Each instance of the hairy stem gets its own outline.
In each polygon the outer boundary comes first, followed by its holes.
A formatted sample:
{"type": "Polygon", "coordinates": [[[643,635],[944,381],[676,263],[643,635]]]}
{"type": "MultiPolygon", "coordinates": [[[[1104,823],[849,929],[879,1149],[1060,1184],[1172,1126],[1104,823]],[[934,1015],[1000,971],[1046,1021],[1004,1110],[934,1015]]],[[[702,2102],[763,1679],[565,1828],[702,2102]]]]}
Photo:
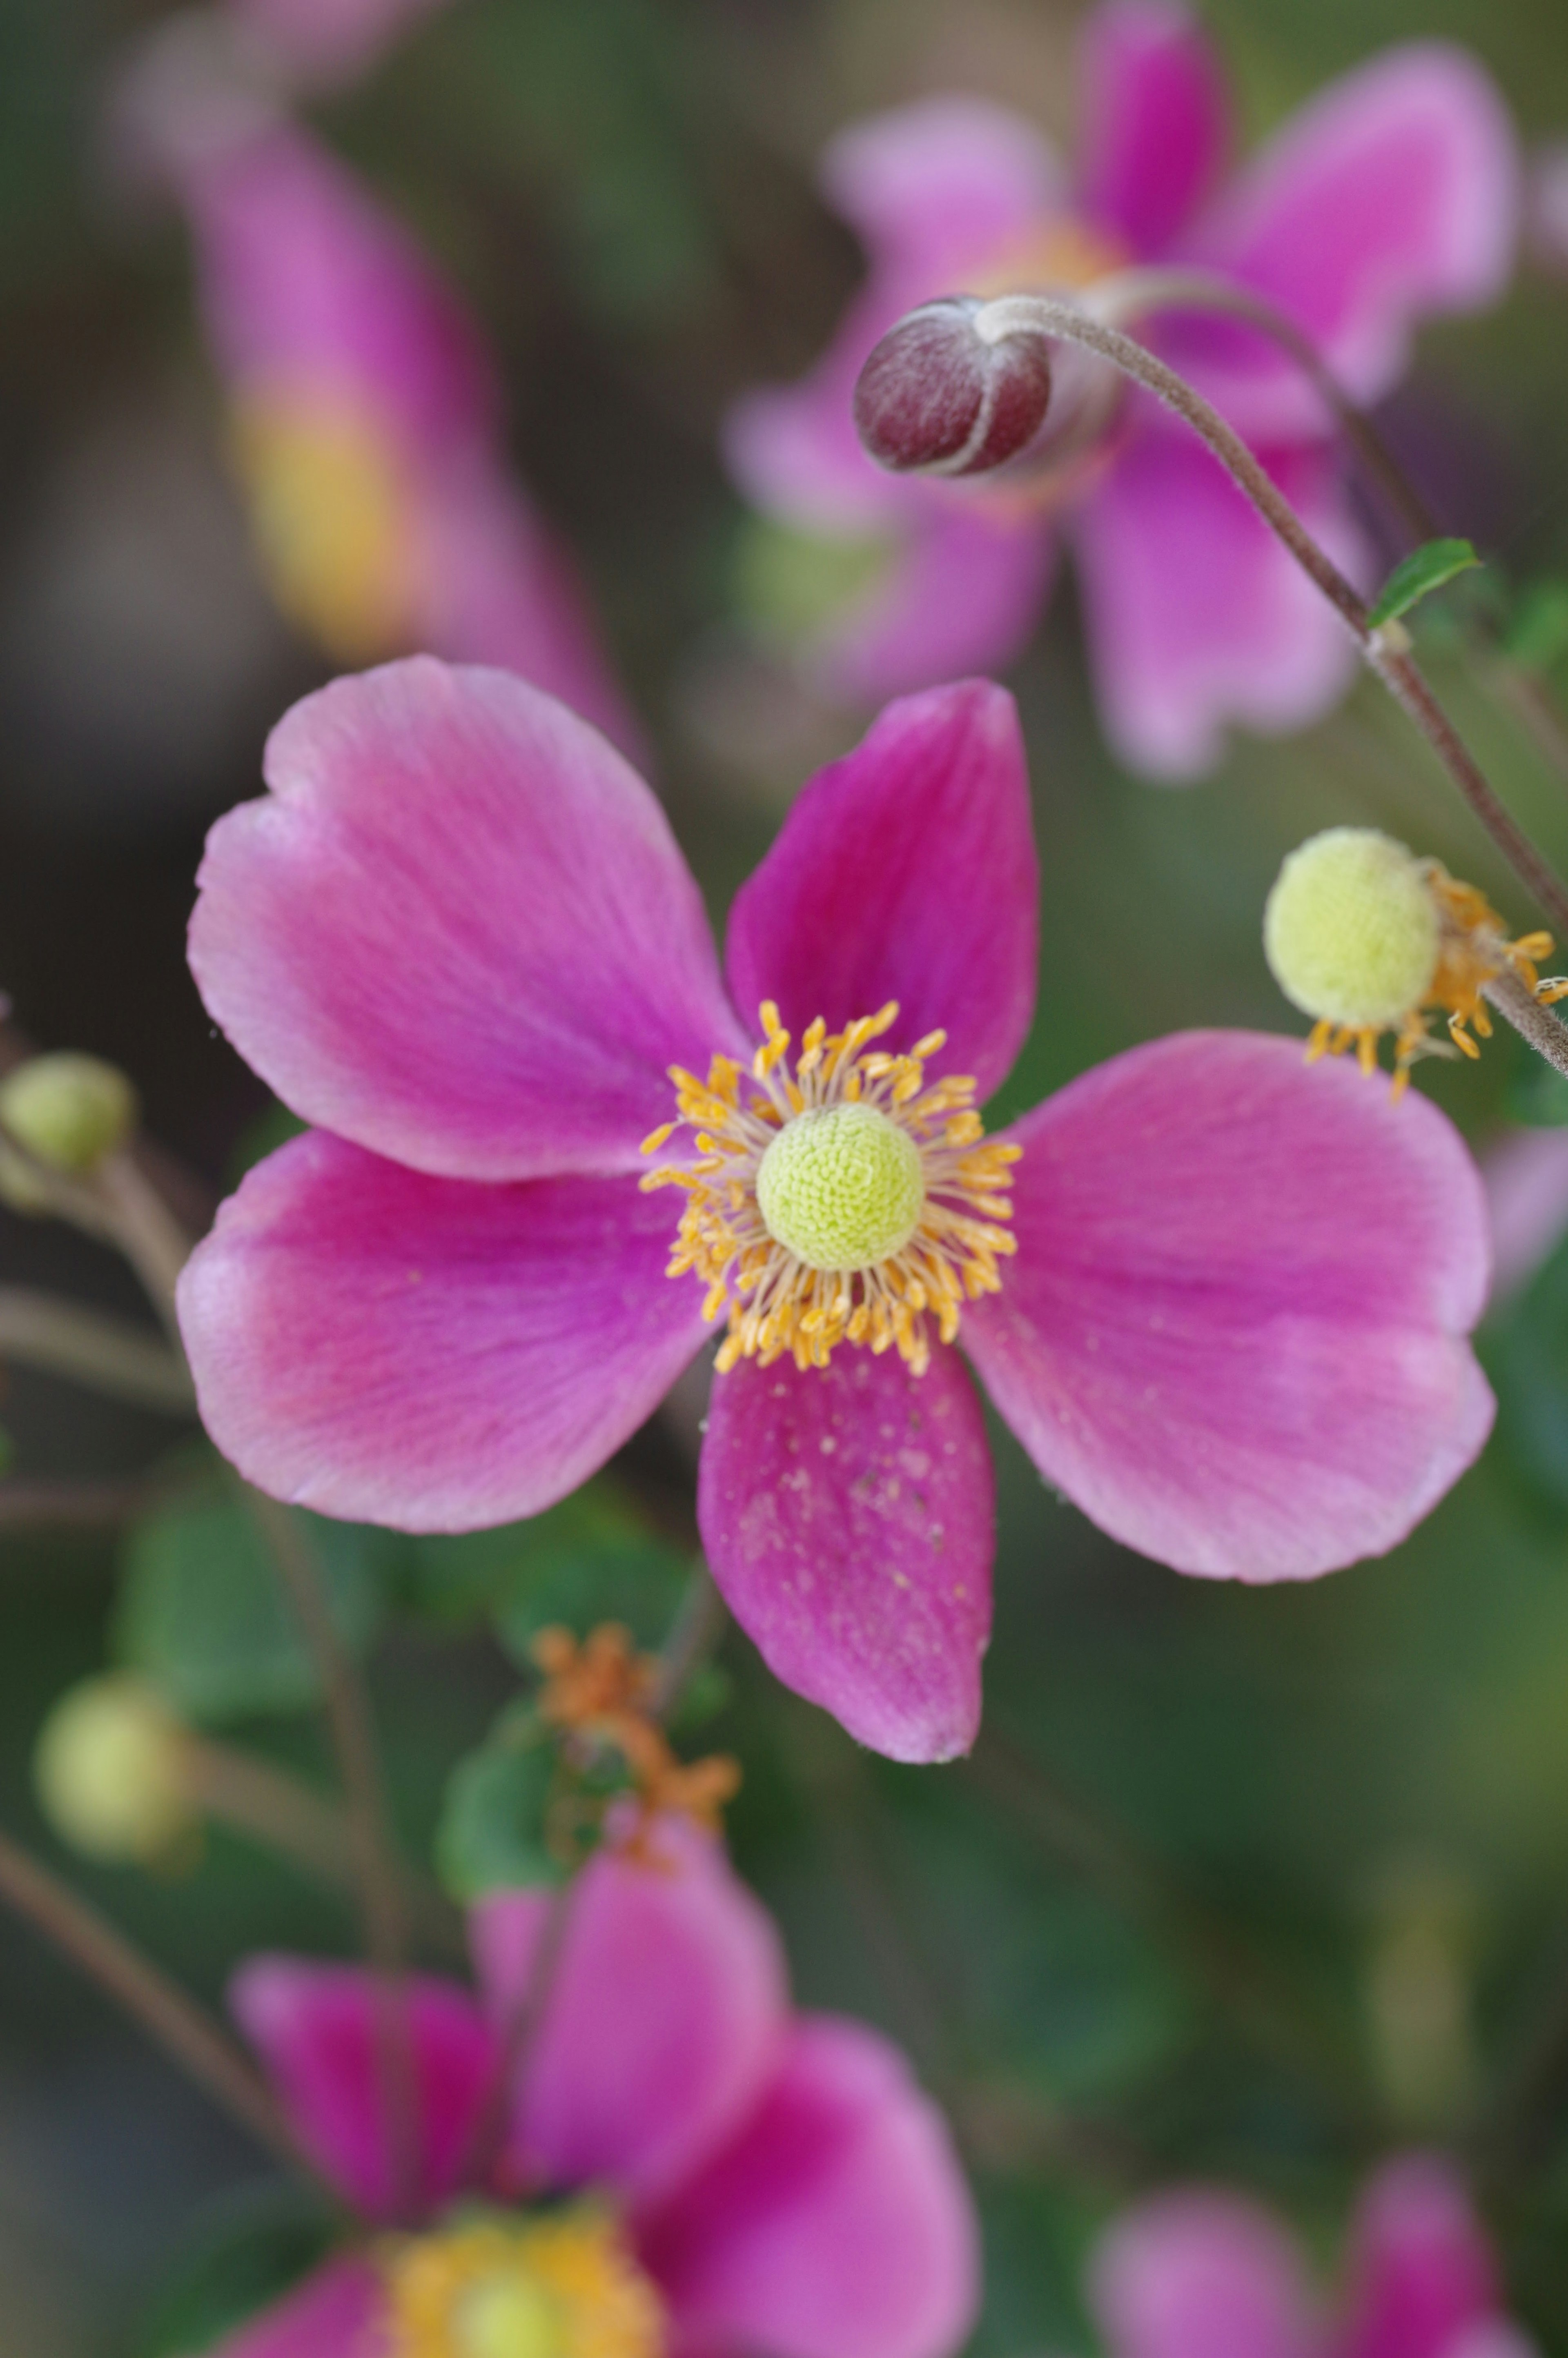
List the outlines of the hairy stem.
{"type": "Polygon", "coordinates": [[[1551,1008],[1541,1004],[1516,973],[1506,968],[1484,986],[1483,995],[1514,1029],[1559,1073],[1568,1078],[1568,1028],[1551,1008]]]}
{"type": "Polygon", "coordinates": [[[104,1919],[7,1836],[0,1833],[0,1898],[113,1997],[213,2097],[265,2146],[292,2167],[304,2166],[283,2117],[262,2077],[220,2024],[104,1919]]]}
{"type": "Polygon", "coordinates": [[[1141,343],[1073,304],[1040,296],[1014,295],[987,303],[975,317],[975,331],[990,343],[1022,334],[1039,334],[1071,342],[1098,355],[1152,395],[1195,431],[1344,622],[1369,665],[1426,737],[1480,823],[1563,937],[1568,937],[1568,888],[1504,806],[1425,682],[1401,630],[1373,631],[1365,601],[1312,535],[1245,442],[1201,395],[1141,343]]]}
{"type": "Polygon", "coordinates": [[[153,1334],[124,1320],[42,1292],[20,1287],[0,1287],[0,1357],[54,1375],[69,1378],[115,1398],[168,1413],[189,1414],[194,1410],[194,1394],[186,1367],[153,1334]]]}

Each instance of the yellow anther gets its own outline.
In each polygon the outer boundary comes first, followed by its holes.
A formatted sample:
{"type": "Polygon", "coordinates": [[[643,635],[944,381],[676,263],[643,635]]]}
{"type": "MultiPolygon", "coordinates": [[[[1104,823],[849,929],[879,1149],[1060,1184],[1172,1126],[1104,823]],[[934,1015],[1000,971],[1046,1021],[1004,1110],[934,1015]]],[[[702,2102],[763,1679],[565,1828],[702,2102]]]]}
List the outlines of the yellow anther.
{"type": "Polygon", "coordinates": [[[639,1151],[641,1154],[646,1155],[655,1152],[668,1141],[678,1126],[676,1122],[671,1121],[659,1126],[643,1141],[639,1151]]]}

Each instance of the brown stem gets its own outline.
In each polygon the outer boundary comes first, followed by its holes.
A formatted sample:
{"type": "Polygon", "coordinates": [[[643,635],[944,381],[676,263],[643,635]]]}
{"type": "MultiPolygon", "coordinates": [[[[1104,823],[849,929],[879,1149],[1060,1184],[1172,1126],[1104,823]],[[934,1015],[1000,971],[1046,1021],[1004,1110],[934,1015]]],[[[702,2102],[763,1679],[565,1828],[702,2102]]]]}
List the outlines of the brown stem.
{"type": "Polygon", "coordinates": [[[0,1357],[87,1385],[113,1397],[172,1414],[188,1414],[194,1409],[194,1394],[183,1360],[174,1357],[155,1334],[124,1320],[38,1290],[0,1286],[0,1357]]]}
{"type": "Polygon", "coordinates": [[[282,2115],[262,2078],[219,2023],[106,1920],[5,1834],[0,1833],[0,1898],[64,1953],[132,2016],[217,2101],[278,2157],[295,2168],[305,2167],[282,2115]]]}
{"type": "Polygon", "coordinates": [[[658,1672],[649,1697],[649,1710],[662,1721],[672,1714],[692,1675],[714,1652],[728,1622],[728,1610],[706,1563],[700,1561],[694,1568],[687,1592],[660,1654],[658,1672]]]}
{"type": "Polygon", "coordinates": [[[574,1875],[550,1891],[542,1926],[519,2000],[504,2023],[500,2051],[486,2098],[470,2134],[459,2182],[481,2192],[488,2185],[506,2143],[511,2124],[513,2099],[546,2012],[564,1951],[579,1878],[574,1875]]]}
{"type": "Polygon", "coordinates": [[[1511,969],[1506,968],[1483,987],[1485,998],[1523,1038],[1558,1072],[1568,1077],[1568,1029],[1550,1007],[1543,1005],[1511,969]]]}
{"type": "Polygon", "coordinates": [[[1568,889],[1507,811],[1433,695],[1398,625],[1374,632],[1364,600],[1313,537],[1246,443],[1201,395],[1141,343],[1069,303],[1044,297],[1013,295],[987,303],[975,316],[975,331],[990,343],[1025,333],[1057,338],[1089,350],[1142,386],[1195,430],[1344,622],[1366,660],[1431,743],[1483,827],[1563,936],[1568,936],[1568,889]]]}

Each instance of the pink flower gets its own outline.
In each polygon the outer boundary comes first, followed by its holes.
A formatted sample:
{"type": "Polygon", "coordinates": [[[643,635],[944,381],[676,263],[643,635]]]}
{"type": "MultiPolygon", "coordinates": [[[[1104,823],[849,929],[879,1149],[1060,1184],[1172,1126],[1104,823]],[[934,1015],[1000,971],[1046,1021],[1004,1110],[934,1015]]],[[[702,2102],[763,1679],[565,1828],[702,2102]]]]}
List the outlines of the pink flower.
{"type": "Polygon", "coordinates": [[[246,43],[267,66],[297,88],[315,90],[339,87],[361,79],[402,35],[450,4],[449,0],[227,0],[224,12],[246,43]]]}
{"type": "Polygon", "coordinates": [[[309,133],[287,121],[244,80],[222,19],[174,19],[137,59],[120,97],[118,132],[131,160],[176,188],[194,236],[200,304],[209,342],[230,401],[232,454],[248,498],[259,555],[279,605],[338,661],[356,665],[416,649],[506,666],[562,698],[635,754],[641,736],[608,672],[573,567],[513,475],[504,453],[501,396],[488,352],[462,307],[410,236],[309,133]]]}
{"type": "Polygon", "coordinates": [[[1480,1449],[1493,1405],[1465,1341],[1487,1286],[1487,1223],[1476,1169],[1448,1121],[1276,1036],[1180,1034],[1118,1057],[984,1144],[969,1102],[1003,1081],[1033,1019],[1038,889],[1023,755],[1011,698],[977,681],[905,699],[806,789],[730,914],[725,990],[695,884],[652,794],[594,731],[513,677],[416,659],[334,684],[293,708],[267,746],[270,794],[220,820],[208,842],[190,961],[210,1012],[284,1100],[319,1127],[253,1171],[185,1271],[179,1305],[204,1416],[219,1446],[262,1487],[330,1513],[427,1531],[482,1526],[538,1511],[581,1483],[645,1420],[730,1303],[700,1470],[699,1517],[715,1578],[776,1673],[885,1753],[941,1759],[973,1740],[989,1611],[993,1483],[979,1406],[954,1336],[1043,1474],[1116,1537],[1184,1571],[1260,1581],[1310,1576],[1395,1544],[1480,1449]],[[687,1212],[640,1183],[678,1104],[699,1133],[671,1166],[687,1212]]]}
{"type": "Polygon", "coordinates": [[[1531,2344],[1507,2318],[1490,2248],[1461,2181],[1449,2165],[1435,2156],[1411,2155],[1385,2165],[1367,2186],[1353,2226],[1345,2299],[1332,2320],[1317,2313],[1293,2242],[1263,2208],[1227,2193],[1190,2189],[1154,2199],[1119,2222],[1098,2251],[1090,2295],[1110,2358],[1530,2358],[1531,2344]]]}
{"type": "MultiPolygon", "coordinates": [[[[1377,401],[1404,369],[1411,327],[1422,316],[1482,305],[1500,292],[1510,263],[1517,207],[1515,143],[1493,85],[1468,55],[1433,42],[1392,49],[1328,88],[1227,184],[1228,109],[1217,59],[1189,17],[1167,0],[1104,0],[1088,19],[1081,64],[1081,156],[1071,183],[1030,124],[979,100],[940,97],[849,127],[827,150],[823,188],[865,243],[871,273],[827,355],[799,385],[752,395],[731,416],[728,450],[739,483],[768,514],[822,539],[881,539],[889,553],[876,586],[809,651],[830,690],[866,701],[1010,659],[1029,632],[1065,536],[1077,562],[1098,696],[1108,733],[1129,763],[1157,777],[1187,778],[1215,764],[1227,723],[1289,731],[1324,711],[1347,682],[1355,657],[1341,627],[1200,444],[1141,394],[1121,402],[1110,425],[1049,467],[981,486],[890,479],[860,451],[851,423],[851,389],[872,346],[899,316],[945,293],[1076,288],[1131,262],[1195,266],[1228,276],[1292,316],[1357,401],[1377,401]]],[[[1165,325],[1160,346],[1246,435],[1321,540],[1355,573],[1368,569],[1325,415],[1298,372],[1250,330],[1191,320],[1165,325]]]]}
{"type": "Polygon", "coordinates": [[[854,2021],[792,2011],[776,1930],[711,1840],[681,1823],[663,1823],[651,1861],[601,1853],[580,1877],[541,2021],[503,2105],[497,2162],[473,2166],[550,1903],[542,1893],[496,1894],[470,1919],[481,1998],[451,1982],[414,1976],[408,2001],[417,2115],[412,2207],[395,2201],[395,2141],[384,2101],[374,1986],[363,1970],[279,1956],[253,1959],[236,1976],[232,1999],[305,2153],[367,2224],[396,2231],[335,2258],[222,2345],[220,2358],[381,2358],[390,2349],[483,2358],[501,2349],[590,2348],[622,2358],[732,2358],[763,2348],[778,2358],[948,2358],[968,2335],[979,2299],[977,2224],[945,2125],[889,2042],[854,2021]],[[497,2330],[543,2296],[565,2308],[553,2339],[497,2330]]]}

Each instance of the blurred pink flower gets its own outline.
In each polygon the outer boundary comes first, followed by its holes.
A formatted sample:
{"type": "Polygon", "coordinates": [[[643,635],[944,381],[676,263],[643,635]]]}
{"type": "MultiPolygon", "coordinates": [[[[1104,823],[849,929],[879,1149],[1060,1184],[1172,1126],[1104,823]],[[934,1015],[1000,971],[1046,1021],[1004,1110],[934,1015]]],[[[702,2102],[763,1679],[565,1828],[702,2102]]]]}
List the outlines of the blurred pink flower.
{"type": "Polygon", "coordinates": [[[1498,1305],[1522,1291],[1568,1233],[1568,1129],[1519,1127],[1503,1133],[1488,1149],[1480,1165],[1492,1224],[1494,1263],[1493,1303],[1498,1305]]]}
{"type": "Polygon", "coordinates": [[[121,148],[135,167],[173,187],[191,225],[202,323],[230,402],[232,450],[247,494],[258,552],[280,607],[337,661],[354,665],[416,649],[505,666],[558,697],[635,754],[642,737],[609,673],[572,564],[518,483],[505,458],[501,395],[488,352],[463,308],[409,234],[310,134],[287,120],[242,71],[221,18],[194,16],[166,26],[127,74],[116,114],[121,148]]]}
{"type": "Polygon", "coordinates": [[[1447,1120],[1336,1065],[1305,1065],[1297,1041],[1235,1032],[1175,1035],[1112,1059],[982,1146],[972,1109],[1005,1080],[1033,1015],[1038,889],[1025,764],[1011,698],[977,681],[892,705],[859,749],[813,780],[731,910],[723,982],[697,891],[653,795],[599,736],[512,677],[417,659],[337,683],[294,708],[267,746],[268,795],[218,822],[202,869],[189,955],[209,1011],[287,1105],[320,1127],[254,1169],[184,1272],[179,1309],[205,1420],[218,1445],[263,1488],[332,1514],[421,1530],[460,1530],[536,1513],[582,1483],[646,1419],[730,1303],[700,1466],[698,1517],[716,1580],[776,1674],[895,1758],[947,1758],[973,1742],[989,1619],[994,1487],[979,1407],[955,1338],[1042,1474],[1115,1537],[1184,1572],[1261,1581],[1311,1576],[1395,1545],[1480,1450],[1493,1402],[1465,1341],[1487,1288],[1487,1221],[1476,1169],[1447,1120]],[[671,1125],[673,1073],[699,1135],[676,1166],[691,1193],[674,1263],[670,1200],[638,1184],[671,1125]],[[892,1201],[897,1234],[848,1250],[790,1240],[793,1218],[882,1220],[892,1201]],[[745,1232],[760,1280],[684,1249],[692,1221],[745,1232]],[[762,1153],[786,1155],[765,1217],[762,1153]],[[827,1152],[786,1218],[788,1180],[827,1152]]]}
{"type": "Polygon", "coordinates": [[[1260,2206],[1224,2191],[1190,2189],[1158,2197],[1121,2219],[1098,2248],[1091,2280],[1091,2302],[1111,2358],[1530,2358],[1531,2343],[1507,2318],[1490,2246],[1456,2172],[1439,2157],[1417,2154],[1398,2158],[1377,2172],[1364,2191],[1352,2230],[1344,2300],[1333,2319],[1322,2316],[1309,2292],[1300,2255],[1284,2229],[1260,2206]]]}
{"type": "MultiPolygon", "coordinates": [[[[942,96],[849,127],[826,151],[823,189],[863,240],[871,274],[824,359],[797,386],[752,394],[731,415],[727,445],[736,480],[767,514],[824,541],[881,540],[887,559],[852,610],[837,613],[807,654],[829,689],[865,702],[1011,658],[1032,627],[1064,536],[1076,554],[1104,727],[1130,764],[1160,778],[1189,778],[1215,764],[1227,722],[1276,732],[1304,725],[1339,695],[1355,664],[1344,630],[1200,444],[1141,393],[1121,402],[1115,425],[1057,463],[979,485],[891,479],[865,458],[850,423],[853,384],[871,347],[899,316],[940,294],[1077,288],[1131,262],[1196,266],[1230,276],[1292,317],[1357,401],[1376,402],[1401,373],[1418,319],[1487,303],[1503,288],[1514,246],[1518,176],[1513,135],[1493,84],[1466,53],[1430,41],[1390,50],[1327,88],[1227,183],[1228,108],[1218,66],[1201,31],[1169,0],[1101,0],[1083,36],[1078,170],[1069,181],[1033,125],[989,103],[942,96]]],[[[1316,534],[1350,571],[1368,568],[1321,405],[1292,365],[1253,332],[1228,324],[1172,319],[1156,341],[1247,437],[1316,534]]]]}
{"type": "Polygon", "coordinates": [[[470,1932],[481,1994],[423,1974],[406,1985],[417,2115],[412,2203],[400,2203],[378,2047],[378,1993],[364,1970],[281,1956],[254,1958],[236,1975],[232,1999],[303,2150],[365,2223],[394,2232],[326,2261],[299,2287],[223,2342],[214,2358],[382,2358],[408,2347],[482,2358],[500,2349],[590,2348],[618,2358],[733,2358],[763,2348],[776,2358],[949,2358],[969,2331],[979,2295],[976,2221],[945,2124],[889,2041],[849,2019],[792,2011],[776,1929],[708,1835],[666,1820],[647,1859],[602,1852],[582,1871],[541,2017],[503,2102],[497,2139],[482,2136],[552,1901],[542,1892],[497,1893],[472,1911],[470,1932]],[[571,2331],[552,2340],[481,2333],[485,2304],[526,2301],[531,2288],[566,2300],[571,2331]]]}
{"type": "Polygon", "coordinates": [[[1537,260],[1559,276],[1568,276],[1568,142],[1560,140],[1538,151],[1532,162],[1530,178],[1529,221],[1530,242],[1537,260]]]}
{"type": "Polygon", "coordinates": [[[223,9],[244,44],[265,66],[293,88],[314,90],[341,87],[363,76],[404,33],[451,4],[451,0],[223,0],[223,9]]]}

